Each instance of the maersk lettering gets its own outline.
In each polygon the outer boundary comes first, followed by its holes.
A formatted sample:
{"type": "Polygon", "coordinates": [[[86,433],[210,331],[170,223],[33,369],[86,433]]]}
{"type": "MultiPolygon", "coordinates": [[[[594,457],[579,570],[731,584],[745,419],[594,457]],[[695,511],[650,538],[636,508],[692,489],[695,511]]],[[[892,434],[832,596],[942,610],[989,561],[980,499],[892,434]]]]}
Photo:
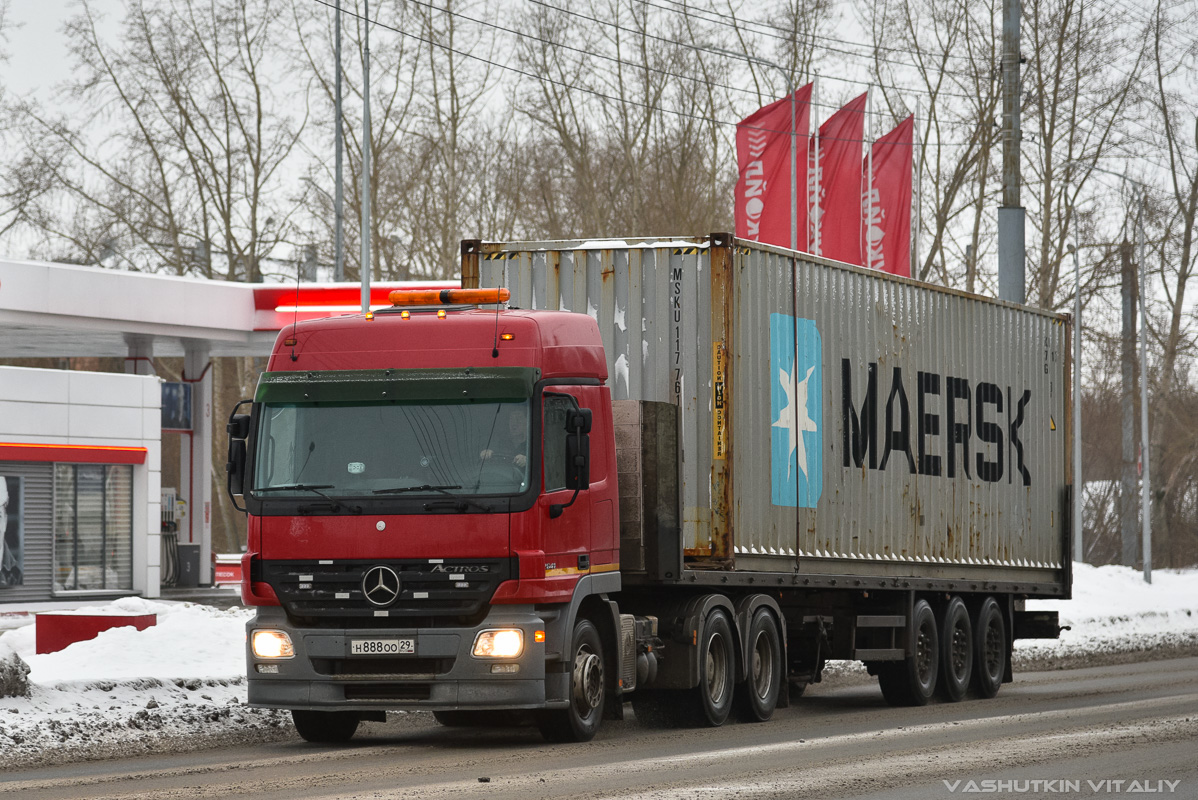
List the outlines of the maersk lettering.
{"type": "Polygon", "coordinates": [[[1019,437],[1032,392],[1025,388],[1016,403],[1008,387],[1006,399],[1002,388],[991,382],[980,382],[971,387],[968,379],[920,371],[915,374],[915,427],[911,426],[911,410],[902,368],[893,367],[885,411],[884,450],[878,463],[878,371],[876,362],[867,364],[864,398],[858,409],[852,386],[853,365],[849,359],[842,359],[842,395],[843,467],[884,470],[891,465],[891,455],[900,453],[910,474],[955,478],[959,468],[966,479],[971,479],[971,457],[978,481],[999,482],[1006,474],[1009,481],[1020,480],[1024,486],[1031,486],[1031,474],[1025,462],[1025,448],[1019,437]],[[945,418],[944,436],[941,440],[941,416],[945,418]],[[1008,454],[1013,455],[1011,469],[1007,468],[1008,454]],[[979,446],[970,446],[975,432],[979,446]]]}
{"type": "Polygon", "coordinates": [[[1004,470],[1003,447],[1003,436],[1001,428],[995,422],[987,421],[985,406],[991,404],[995,406],[995,411],[1001,420],[1003,409],[1003,392],[997,385],[990,383],[981,383],[977,386],[976,401],[976,418],[979,439],[983,442],[996,445],[995,450],[996,456],[994,460],[987,460],[984,452],[977,453],[977,470],[980,480],[988,482],[997,482],[1002,478],[1004,470]]]}
{"type": "Polygon", "coordinates": [[[917,419],[918,455],[919,473],[928,475],[941,476],[941,456],[932,455],[927,448],[927,437],[940,435],[940,415],[927,412],[928,404],[927,395],[940,395],[940,374],[921,372],[917,372],[917,419]]]}
{"type": "Polygon", "coordinates": [[[876,401],[877,394],[876,363],[869,363],[868,368],[866,395],[860,418],[856,414],[853,404],[851,384],[851,366],[848,359],[842,359],[842,393],[844,457],[844,467],[850,467],[850,457],[853,466],[861,468],[867,451],[869,455],[869,469],[877,469],[877,424],[876,401]]]}
{"type": "Polygon", "coordinates": [[[947,390],[946,411],[949,440],[947,450],[947,477],[952,478],[956,477],[956,452],[959,445],[963,453],[961,464],[966,478],[971,478],[969,463],[970,447],[969,443],[971,430],[970,422],[971,390],[967,380],[962,378],[946,377],[947,390]],[[957,400],[964,400],[964,422],[957,422],[957,400]]]}
{"type": "Polygon", "coordinates": [[[895,367],[893,371],[892,384],[886,407],[886,446],[879,469],[885,470],[891,451],[899,451],[905,455],[909,470],[913,475],[917,470],[911,451],[909,429],[909,404],[903,385],[901,368],[895,367]],[[895,407],[896,398],[898,402],[898,417],[896,426],[895,407]]]}

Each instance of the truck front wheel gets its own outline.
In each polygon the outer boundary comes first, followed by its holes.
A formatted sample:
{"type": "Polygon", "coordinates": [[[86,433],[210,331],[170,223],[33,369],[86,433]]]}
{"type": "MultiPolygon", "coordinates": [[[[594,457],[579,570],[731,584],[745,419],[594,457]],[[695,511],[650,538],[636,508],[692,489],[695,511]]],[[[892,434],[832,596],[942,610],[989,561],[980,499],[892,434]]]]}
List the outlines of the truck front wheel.
{"type": "Polygon", "coordinates": [[[569,704],[566,709],[542,712],[538,726],[544,737],[550,742],[586,742],[594,737],[601,723],[606,694],[603,645],[598,630],[590,620],[581,617],[575,624],[572,639],[571,686],[569,704]]]}
{"type": "Polygon", "coordinates": [[[358,714],[353,712],[333,712],[298,710],[291,711],[294,724],[300,736],[306,741],[316,743],[343,743],[349,741],[357,730],[360,720],[358,714]]]}

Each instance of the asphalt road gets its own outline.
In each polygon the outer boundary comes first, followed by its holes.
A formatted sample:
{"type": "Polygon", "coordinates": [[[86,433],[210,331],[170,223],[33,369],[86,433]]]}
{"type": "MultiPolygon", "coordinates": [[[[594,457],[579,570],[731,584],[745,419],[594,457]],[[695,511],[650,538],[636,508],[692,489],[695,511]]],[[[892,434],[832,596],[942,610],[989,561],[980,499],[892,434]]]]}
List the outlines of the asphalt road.
{"type": "Polygon", "coordinates": [[[1039,797],[1112,797],[1146,792],[1168,797],[1198,798],[1198,657],[1020,675],[994,699],[897,710],[885,705],[876,684],[851,679],[809,687],[805,695],[766,724],[730,724],[716,730],[659,730],[642,728],[634,719],[606,723],[595,741],[585,745],[545,745],[534,729],[474,730],[440,728],[428,715],[404,715],[387,723],[367,725],[348,747],[315,746],[296,741],[178,755],[115,760],[0,774],[0,794],[12,793],[26,800],[49,798],[405,798],[513,798],[875,798],[923,800],[978,793],[1039,797]]]}

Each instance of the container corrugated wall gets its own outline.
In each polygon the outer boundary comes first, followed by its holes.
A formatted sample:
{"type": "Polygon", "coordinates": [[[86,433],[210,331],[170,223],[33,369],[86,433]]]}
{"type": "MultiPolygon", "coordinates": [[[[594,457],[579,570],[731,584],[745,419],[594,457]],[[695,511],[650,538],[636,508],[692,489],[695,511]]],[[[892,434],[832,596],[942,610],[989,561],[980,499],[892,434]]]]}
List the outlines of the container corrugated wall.
{"type": "Polygon", "coordinates": [[[479,260],[479,285],[507,287],[511,292],[510,307],[585,312],[598,322],[606,352],[612,398],[662,401],[681,405],[681,442],[686,458],[679,471],[685,550],[699,557],[710,553],[711,461],[710,411],[711,383],[710,283],[707,239],[669,241],[516,243],[508,245],[484,244],[479,260]]]}
{"type": "Polygon", "coordinates": [[[720,553],[718,531],[714,556],[732,556],[738,569],[878,576],[920,576],[986,580],[1051,581],[1062,567],[1067,438],[1067,328],[1063,318],[790,253],[741,241],[696,239],[482,244],[478,270],[480,285],[511,288],[514,307],[577,310],[597,319],[607,351],[612,397],[673,402],[682,406],[681,501],[685,550],[698,559],[713,553],[712,496],[714,444],[713,327],[727,326],[725,396],[730,403],[731,553],[720,553]],[[712,308],[712,253],[730,262],[727,309],[712,308]],[[875,423],[871,429],[867,387],[873,373],[875,423]]]}

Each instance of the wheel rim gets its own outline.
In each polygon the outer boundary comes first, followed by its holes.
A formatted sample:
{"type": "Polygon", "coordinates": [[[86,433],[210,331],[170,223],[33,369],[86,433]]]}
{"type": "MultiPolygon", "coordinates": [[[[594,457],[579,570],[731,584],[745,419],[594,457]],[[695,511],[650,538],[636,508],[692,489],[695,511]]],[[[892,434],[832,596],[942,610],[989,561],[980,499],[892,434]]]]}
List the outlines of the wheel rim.
{"type": "Polygon", "coordinates": [[[968,665],[969,651],[971,644],[968,633],[963,625],[960,624],[953,628],[951,646],[951,663],[954,674],[959,679],[964,678],[968,665]]]}
{"type": "Polygon", "coordinates": [[[728,664],[722,635],[717,633],[712,636],[707,652],[706,661],[707,690],[709,699],[713,706],[721,705],[727,690],[727,676],[728,664]]]}
{"type": "Polygon", "coordinates": [[[936,657],[932,644],[932,638],[927,625],[922,625],[917,636],[916,659],[916,666],[919,678],[922,683],[929,683],[936,657]]]}
{"type": "Polygon", "coordinates": [[[600,707],[603,699],[603,670],[602,659],[585,645],[579,648],[574,661],[573,680],[573,701],[580,716],[585,718],[600,707]]]}
{"type": "Polygon", "coordinates": [[[1002,668],[1002,654],[1004,646],[1002,639],[1002,633],[998,624],[992,621],[987,627],[985,637],[984,657],[987,673],[993,678],[999,676],[1002,668]]]}
{"type": "Polygon", "coordinates": [[[757,636],[752,656],[752,683],[755,694],[760,699],[766,699],[769,695],[773,684],[774,666],[773,649],[768,637],[763,631],[757,636]]]}

